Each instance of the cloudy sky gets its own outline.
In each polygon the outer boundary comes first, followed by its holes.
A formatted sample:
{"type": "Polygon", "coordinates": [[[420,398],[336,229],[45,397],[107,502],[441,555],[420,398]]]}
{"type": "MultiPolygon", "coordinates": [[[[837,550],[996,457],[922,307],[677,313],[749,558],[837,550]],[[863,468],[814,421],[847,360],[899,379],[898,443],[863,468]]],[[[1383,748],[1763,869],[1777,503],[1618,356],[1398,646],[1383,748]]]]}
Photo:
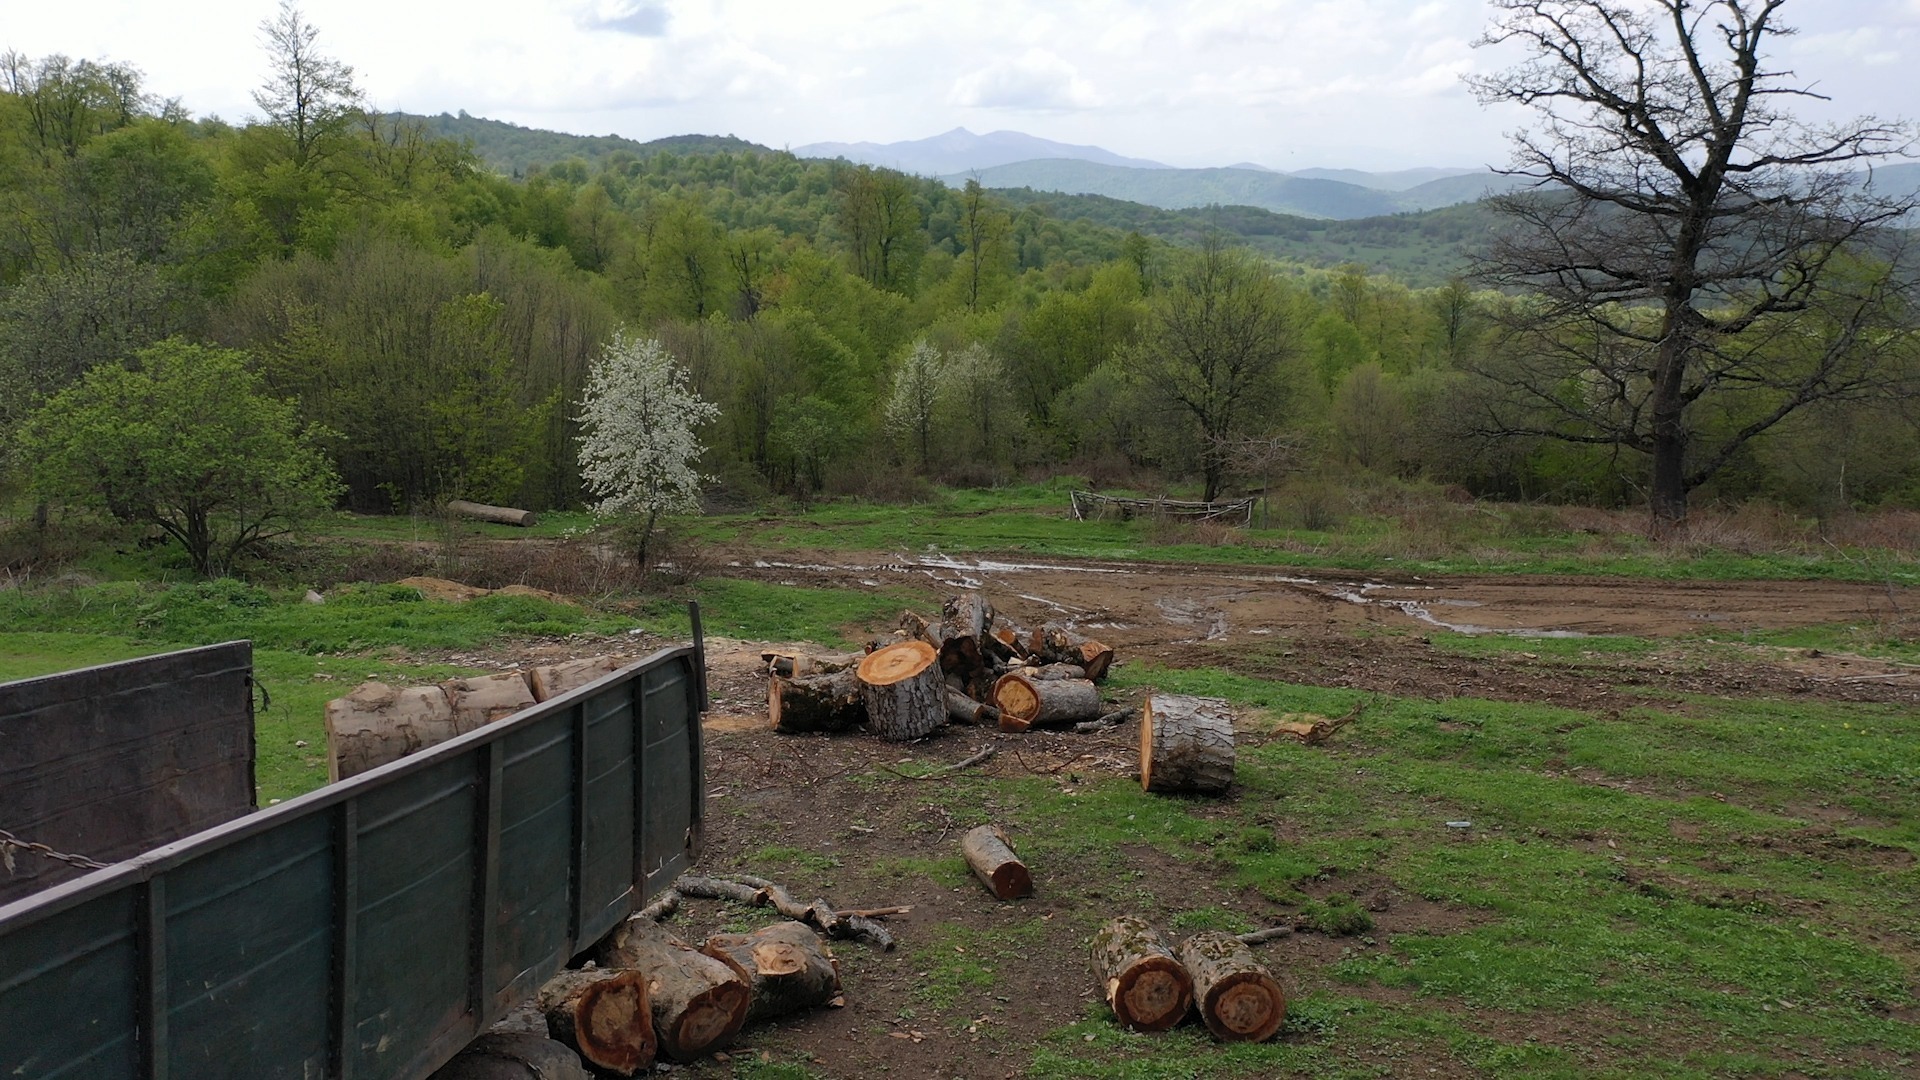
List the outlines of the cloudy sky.
{"type": "MultiPolygon", "coordinates": [[[[321,31],[321,50],[352,65],[372,104],[388,110],[468,112],[542,128],[645,139],[690,132],[731,134],[776,147],[814,142],[917,139],[963,125],[977,132],[1012,129],[1188,167],[1255,161],[1275,168],[1473,166],[1505,161],[1503,133],[1523,123],[1524,114],[1479,109],[1459,83],[1462,72],[1497,69],[1512,58],[1469,47],[1489,14],[1482,0],[705,0],[302,0],[301,9],[321,31]]],[[[258,25],[275,11],[275,0],[82,0],[76,3],[0,0],[0,49],[127,61],[146,71],[151,91],[180,98],[192,112],[241,119],[254,111],[249,92],[265,75],[258,25]]],[[[1920,115],[1920,0],[1798,0],[1786,9],[1802,34],[1780,42],[1779,60],[1835,98],[1836,112],[1920,115]]]]}

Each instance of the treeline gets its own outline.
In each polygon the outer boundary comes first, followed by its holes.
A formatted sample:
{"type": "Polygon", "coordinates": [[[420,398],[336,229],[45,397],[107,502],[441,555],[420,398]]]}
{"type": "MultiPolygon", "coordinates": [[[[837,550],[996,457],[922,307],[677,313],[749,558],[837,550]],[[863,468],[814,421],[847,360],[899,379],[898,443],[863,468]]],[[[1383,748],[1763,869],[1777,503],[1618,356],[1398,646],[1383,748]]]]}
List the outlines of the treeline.
{"type": "MultiPolygon", "coordinates": [[[[955,189],[890,171],[755,149],[607,150],[594,161],[529,162],[517,178],[486,168],[466,145],[435,136],[422,121],[363,109],[347,67],[317,55],[310,35],[300,56],[276,55],[255,123],[190,118],[123,65],[9,54],[0,61],[0,421],[10,430],[85,371],[174,336],[243,351],[267,388],[320,430],[354,509],[408,509],[455,497],[547,508],[579,505],[578,414],[588,363],[622,325],[661,339],[720,413],[704,436],[715,495],[739,501],[900,488],[917,477],[981,484],[1051,469],[1142,487],[1190,480],[1213,492],[1302,471],[1361,469],[1429,478],[1483,494],[1615,502],[1635,499],[1634,476],[1609,449],[1473,436],[1475,385],[1463,371],[1492,350],[1502,299],[1455,281],[1419,289],[1360,270],[1273,263],[1181,219],[1066,216],[1078,203],[955,189]],[[300,62],[322,93],[288,100],[279,83],[300,62]]],[[[1835,405],[1726,471],[1720,493],[1811,502],[1909,499],[1915,491],[1910,428],[1835,405]]],[[[12,456],[5,469],[13,488],[31,464],[12,456]]]]}

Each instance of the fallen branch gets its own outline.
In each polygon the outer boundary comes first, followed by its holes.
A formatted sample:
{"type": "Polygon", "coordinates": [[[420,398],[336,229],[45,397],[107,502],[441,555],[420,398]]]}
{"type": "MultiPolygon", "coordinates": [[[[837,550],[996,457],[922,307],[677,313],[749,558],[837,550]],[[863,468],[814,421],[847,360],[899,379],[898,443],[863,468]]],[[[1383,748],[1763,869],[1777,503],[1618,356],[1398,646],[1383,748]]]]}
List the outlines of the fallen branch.
{"type": "Polygon", "coordinates": [[[1237,935],[1237,939],[1245,945],[1257,945],[1280,938],[1290,936],[1295,933],[1295,927],[1288,925],[1282,925],[1237,935]]]}
{"type": "Polygon", "coordinates": [[[636,913],[635,917],[655,922],[669,918],[675,913],[683,895],[675,888],[669,887],[662,895],[636,913]]]}
{"type": "Polygon", "coordinates": [[[1126,708],[1107,713],[1094,720],[1079,723],[1073,726],[1072,731],[1078,734],[1097,734],[1106,732],[1118,727],[1130,720],[1136,715],[1136,709],[1126,708]]]}
{"type": "Polygon", "coordinates": [[[996,747],[989,745],[974,754],[958,762],[943,766],[924,774],[911,774],[883,765],[883,769],[902,779],[915,780],[925,780],[936,779],[981,763],[993,757],[997,751],[996,747]]]}
{"type": "Polygon", "coordinates": [[[1360,718],[1367,706],[1364,702],[1354,706],[1347,714],[1335,719],[1319,719],[1310,723],[1290,721],[1278,722],[1268,737],[1268,742],[1282,735],[1290,735],[1298,738],[1306,745],[1317,745],[1327,739],[1336,731],[1360,718]]]}
{"type": "Polygon", "coordinates": [[[782,887],[765,879],[742,874],[727,879],[684,875],[673,886],[681,895],[733,901],[771,907],[784,917],[806,923],[831,938],[864,941],[890,952],[896,944],[890,933],[872,918],[853,911],[838,912],[823,900],[816,900],[809,904],[800,904],[782,887]]]}

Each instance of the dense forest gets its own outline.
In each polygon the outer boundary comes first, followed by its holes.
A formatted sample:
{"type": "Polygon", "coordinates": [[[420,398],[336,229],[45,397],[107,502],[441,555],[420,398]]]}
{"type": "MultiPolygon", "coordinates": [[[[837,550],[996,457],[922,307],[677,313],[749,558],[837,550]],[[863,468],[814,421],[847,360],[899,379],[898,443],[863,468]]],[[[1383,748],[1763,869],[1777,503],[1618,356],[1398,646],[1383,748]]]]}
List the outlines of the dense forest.
{"type": "MultiPolygon", "coordinates": [[[[241,125],[189,116],[122,64],[8,54],[0,64],[0,494],[22,498],[35,463],[14,444],[38,409],[93,368],[131,365],[170,338],[238,355],[268,394],[290,403],[338,471],[342,506],[401,511],[456,497],[542,508],[580,506],[579,407],[589,365],[619,328],[660,340],[719,414],[702,432],[711,501],[730,505],[837,494],[910,495],[923,480],[976,485],[1059,471],[1122,487],[1230,492],[1292,476],[1335,477],[1364,472],[1430,480],[1474,495],[1627,504],[1640,500],[1643,468],[1619,447],[1487,433],[1477,423],[1491,361],[1522,344],[1498,330],[1517,298],[1450,278],[1452,253],[1486,238],[1489,219],[1474,206],[1375,222],[1309,222],[1242,207],[1172,212],[1104,199],[961,187],[846,162],[809,160],[728,139],[600,140],[556,160],[536,134],[482,157],[454,120],[387,115],[363,109],[348,66],[308,53],[270,56],[257,119],[241,125]],[[1368,266],[1386,248],[1414,253],[1392,274],[1368,266]],[[311,65],[301,95],[288,92],[294,59],[311,65]],[[1277,257],[1283,242],[1318,245],[1302,259],[1277,257]]],[[[1719,469],[1703,496],[1766,499],[1824,514],[1865,505],[1920,502],[1920,463],[1912,420],[1887,402],[1842,399],[1800,410],[1719,469]]],[[[1706,422],[1739,426],[1756,403],[1734,403],[1706,422]]]]}

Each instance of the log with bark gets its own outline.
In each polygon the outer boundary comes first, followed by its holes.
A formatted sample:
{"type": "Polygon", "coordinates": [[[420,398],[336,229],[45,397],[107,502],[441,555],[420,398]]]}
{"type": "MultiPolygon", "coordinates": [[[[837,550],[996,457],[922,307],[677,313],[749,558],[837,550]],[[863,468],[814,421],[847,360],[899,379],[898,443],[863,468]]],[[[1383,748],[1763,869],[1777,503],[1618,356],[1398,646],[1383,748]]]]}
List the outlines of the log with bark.
{"type": "Polygon", "coordinates": [[[988,650],[997,658],[1003,660],[1023,660],[1029,656],[1030,652],[1026,644],[1026,635],[1016,627],[1004,626],[992,629],[987,636],[988,650]]]}
{"type": "Polygon", "coordinates": [[[939,642],[935,629],[925,618],[910,610],[902,610],[896,625],[896,632],[906,639],[922,641],[937,647],[939,642]]]}
{"type": "Polygon", "coordinates": [[[1084,680],[1088,678],[1085,668],[1073,664],[1055,663],[1028,668],[1020,673],[1029,680],[1047,681],[1065,679],[1084,680]]]}
{"type": "Polygon", "coordinates": [[[538,1035],[502,1032],[488,1032],[472,1042],[447,1064],[430,1076],[427,1080],[593,1080],[577,1053],[557,1041],[538,1035]]]}
{"type": "Polygon", "coordinates": [[[536,513],[526,510],[488,505],[461,500],[452,500],[444,506],[448,513],[486,522],[523,527],[531,526],[537,523],[536,513]]]}
{"type": "Polygon", "coordinates": [[[1167,1031],[1185,1017],[1192,1003],[1192,981],[1187,971],[1159,933],[1141,917],[1129,915],[1111,920],[1094,935],[1090,951],[1093,970],[1104,997],[1123,1027],[1148,1032],[1167,1031]]]}
{"type": "Polygon", "coordinates": [[[921,641],[904,641],[870,653],[857,668],[866,707],[868,729],[880,737],[894,741],[908,741],[926,736],[947,720],[946,691],[935,648],[921,641]]]}
{"type": "Polygon", "coordinates": [[[1233,935],[1205,930],[1190,937],[1180,945],[1176,953],[1192,978],[1195,1005],[1209,1030],[1222,1041],[1264,1041],[1278,1031],[1285,1018],[1286,1000],[1278,984],[1254,956],[1249,946],[1233,935]]]}
{"type": "Polygon", "coordinates": [[[526,676],[536,702],[543,702],[618,671],[629,663],[628,658],[616,655],[604,655],[533,667],[526,676]]]}
{"type": "Polygon", "coordinates": [[[1081,636],[1059,623],[1047,623],[1030,635],[1028,643],[1030,654],[1047,663],[1067,663],[1082,667],[1086,670],[1088,678],[1097,681],[1103,679],[1114,658],[1114,650],[1100,642],[1081,636]]]}
{"type": "Polygon", "coordinates": [[[792,678],[835,673],[855,667],[864,654],[841,654],[819,655],[774,651],[763,651],[760,655],[770,675],[792,678]]]}
{"type": "Polygon", "coordinates": [[[1235,754],[1234,731],[1229,704],[1223,699],[1151,693],[1142,709],[1140,732],[1140,775],[1143,788],[1151,792],[1223,795],[1233,783],[1235,754]]]}
{"type": "Polygon", "coordinates": [[[525,676],[515,670],[491,675],[448,680],[442,684],[454,713],[455,726],[462,733],[490,724],[536,704],[536,698],[525,676]]]}
{"type": "Polygon", "coordinates": [[[645,978],[653,1026],[661,1053],[685,1063],[727,1046],[745,1023],[752,994],[745,974],[728,961],[701,953],[649,920],[628,919],[603,944],[596,956],[602,967],[634,970],[645,978]]]}
{"type": "Polygon", "coordinates": [[[626,1077],[653,1066],[658,1046],[648,978],[645,972],[603,969],[562,971],[539,989],[538,1004],[547,1021],[548,1034],[595,1067],[626,1077]]]}
{"type": "Polygon", "coordinates": [[[752,996],[746,1022],[756,1023],[829,1003],[841,991],[837,961],[812,928],[798,921],[785,921],[745,934],[715,934],[702,943],[702,952],[732,964],[747,975],[752,996]]]}
{"type": "Polygon", "coordinates": [[[379,682],[366,682],[346,696],[328,702],[325,709],[330,782],[337,782],[460,735],[446,690],[439,686],[395,688],[379,682]]]}
{"type": "Polygon", "coordinates": [[[946,696],[949,722],[966,725],[997,725],[1000,721],[1000,711],[991,705],[974,700],[963,692],[949,687],[946,696]]]}
{"type": "Polygon", "coordinates": [[[987,667],[987,658],[981,644],[992,618],[991,608],[979,592],[970,591],[949,598],[943,605],[939,633],[940,664],[944,671],[970,680],[987,667]]]}
{"type": "Polygon", "coordinates": [[[831,673],[788,679],[775,675],[769,678],[769,713],[772,728],[779,733],[842,732],[858,727],[867,720],[864,688],[855,670],[849,669],[831,673]]]}
{"type": "Polygon", "coordinates": [[[1097,718],[1102,712],[1098,688],[1089,680],[1036,680],[1016,670],[1003,676],[993,685],[992,700],[1000,712],[1000,729],[1004,732],[1022,732],[1034,727],[1069,725],[1097,718]]]}
{"type": "Polygon", "coordinates": [[[962,852],[969,866],[997,899],[1008,900],[1032,896],[1033,886],[1030,871],[1012,850],[1007,835],[998,825],[982,825],[971,830],[962,837],[962,852]]]}

